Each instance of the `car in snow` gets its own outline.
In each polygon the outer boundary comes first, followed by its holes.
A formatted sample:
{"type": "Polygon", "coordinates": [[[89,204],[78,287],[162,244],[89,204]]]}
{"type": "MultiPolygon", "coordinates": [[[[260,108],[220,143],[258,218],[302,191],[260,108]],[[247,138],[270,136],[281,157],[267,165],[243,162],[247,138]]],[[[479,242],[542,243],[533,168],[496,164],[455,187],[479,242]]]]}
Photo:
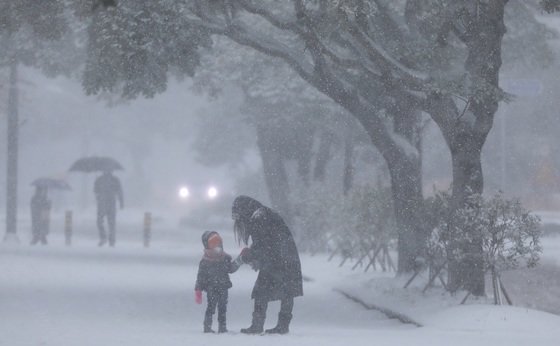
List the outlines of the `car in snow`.
{"type": "Polygon", "coordinates": [[[214,184],[208,184],[186,185],[187,184],[177,187],[177,196],[181,211],[183,215],[179,221],[179,225],[183,228],[192,228],[215,229],[224,226],[228,220],[230,221],[232,194],[214,184]]]}
{"type": "Polygon", "coordinates": [[[214,200],[218,198],[219,192],[217,187],[213,185],[209,185],[203,189],[199,188],[195,190],[185,185],[178,187],[178,197],[183,201],[192,200],[193,198],[200,199],[210,200],[214,200]]]}

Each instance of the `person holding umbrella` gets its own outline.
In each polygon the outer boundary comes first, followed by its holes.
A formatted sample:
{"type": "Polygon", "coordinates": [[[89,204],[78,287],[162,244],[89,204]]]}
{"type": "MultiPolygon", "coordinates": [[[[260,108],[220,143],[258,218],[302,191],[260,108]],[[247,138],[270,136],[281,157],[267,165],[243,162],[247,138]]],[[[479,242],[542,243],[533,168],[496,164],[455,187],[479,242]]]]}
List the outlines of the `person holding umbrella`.
{"type": "Polygon", "coordinates": [[[48,198],[47,187],[42,185],[36,185],[35,193],[32,197],[30,204],[31,214],[32,236],[31,246],[40,242],[45,246],[47,243],[47,236],[49,232],[50,220],[51,201],[48,198]]]}
{"type": "Polygon", "coordinates": [[[47,245],[47,236],[49,232],[50,220],[50,213],[52,204],[48,197],[48,189],[67,190],[71,190],[70,186],[63,180],[46,177],[42,177],[34,180],[30,185],[35,186],[35,192],[30,202],[32,231],[32,238],[31,245],[35,245],[40,241],[43,245],[47,245]]]}
{"type": "Polygon", "coordinates": [[[110,246],[114,246],[116,238],[115,234],[116,220],[116,205],[118,199],[121,210],[124,207],[122,187],[119,179],[111,173],[115,170],[122,170],[123,168],[119,162],[114,159],[109,157],[89,156],[78,160],[71,166],[70,171],[89,173],[102,171],[104,173],[96,179],[94,185],[94,192],[96,197],[97,207],[97,225],[100,239],[98,245],[102,246],[106,244],[108,239],[110,246]],[[105,230],[104,223],[106,217],[109,228],[109,236],[107,239],[107,234],[105,230]]]}
{"type": "Polygon", "coordinates": [[[112,248],[115,244],[116,238],[116,203],[118,198],[121,210],[124,207],[123,194],[120,180],[109,170],[105,170],[102,175],[95,180],[94,189],[97,205],[97,225],[99,232],[99,246],[104,246],[107,242],[107,235],[104,226],[104,220],[106,217],[109,228],[109,244],[112,248]]]}

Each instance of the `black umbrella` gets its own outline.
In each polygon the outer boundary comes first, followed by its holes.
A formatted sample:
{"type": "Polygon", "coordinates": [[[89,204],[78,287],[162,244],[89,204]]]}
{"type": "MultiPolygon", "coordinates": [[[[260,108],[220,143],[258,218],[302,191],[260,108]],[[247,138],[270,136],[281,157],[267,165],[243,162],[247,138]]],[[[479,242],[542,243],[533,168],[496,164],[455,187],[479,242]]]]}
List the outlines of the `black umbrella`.
{"type": "Polygon", "coordinates": [[[92,156],[88,157],[82,158],[73,163],[69,170],[72,171],[84,172],[86,173],[100,171],[108,171],[123,170],[122,166],[119,162],[114,159],[109,157],[104,157],[92,156]]]}
{"type": "Polygon", "coordinates": [[[42,187],[50,189],[67,190],[71,190],[71,189],[70,185],[65,181],[60,179],[41,177],[43,178],[37,178],[30,184],[37,187],[42,187]]]}

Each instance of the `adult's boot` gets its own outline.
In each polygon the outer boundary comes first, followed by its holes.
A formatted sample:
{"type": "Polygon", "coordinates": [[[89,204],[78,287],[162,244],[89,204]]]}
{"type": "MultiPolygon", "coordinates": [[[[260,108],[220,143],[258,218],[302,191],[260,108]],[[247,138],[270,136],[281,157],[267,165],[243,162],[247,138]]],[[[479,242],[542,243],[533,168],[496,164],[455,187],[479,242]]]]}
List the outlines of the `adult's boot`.
{"type": "Polygon", "coordinates": [[[262,313],[257,312],[253,312],[252,318],[252,322],[251,326],[247,328],[241,329],[241,333],[248,334],[260,334],[263,332],[263,328],[266,315],[262,313]]]}
{"type": "Polygon", "coordinates": [[[292,314],[288,313],[279,313],[277,326],[271,329],[267,329],[266,332],[268,334],[285,334],[289,333],[289,325],[291,321],[292,317],[292,314]]]}

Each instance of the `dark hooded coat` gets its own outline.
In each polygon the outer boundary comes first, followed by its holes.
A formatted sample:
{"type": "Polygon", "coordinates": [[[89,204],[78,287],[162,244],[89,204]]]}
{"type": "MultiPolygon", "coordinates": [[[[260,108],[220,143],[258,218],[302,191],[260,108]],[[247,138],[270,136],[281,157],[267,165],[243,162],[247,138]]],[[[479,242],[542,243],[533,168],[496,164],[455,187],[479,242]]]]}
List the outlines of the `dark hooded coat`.
{"type": "Polygon", "coordinates": [[[247,235],[252,241],[249,252],[242,257],[243,261],[252,265],[259,273],[252,292],[252,299],[257,299],[269,301],[281,300],[287,298],[291,298],[303,295],[302,275],[299,254],[292,235],[289,229],[279,214],[250,197],[240,196],[234,202],[232,211],[236,218],[242,219],[245,224],[247,235]]]}
{"type": "Polygon", "coordinates": [[[220,255],[212,255],[210,251],[206,251],[204,256],[200,262],[197,276],[197,280],[195,284],[195,290],[207,291],[223,289],[228,289],[232,287],[232,283],[228,274],[235,272],[238,267],[232,260],[231,256],[224,253],[220,255]]]}
{"type": "Polygon", "coordinates": [[[202,242],[205,248],[204,255],[200,262],[197,276],[197,280],[195,284],[195,290],[207,291],[226,290],[232,287],[232,283],[229,276],[230,273],[234,273],[240,267],[237,263],[233,261],[231,256],[225,252],[217,253],[208,248],[208,239],[214,232],[205,232],[202,236],[202,242]]]}

